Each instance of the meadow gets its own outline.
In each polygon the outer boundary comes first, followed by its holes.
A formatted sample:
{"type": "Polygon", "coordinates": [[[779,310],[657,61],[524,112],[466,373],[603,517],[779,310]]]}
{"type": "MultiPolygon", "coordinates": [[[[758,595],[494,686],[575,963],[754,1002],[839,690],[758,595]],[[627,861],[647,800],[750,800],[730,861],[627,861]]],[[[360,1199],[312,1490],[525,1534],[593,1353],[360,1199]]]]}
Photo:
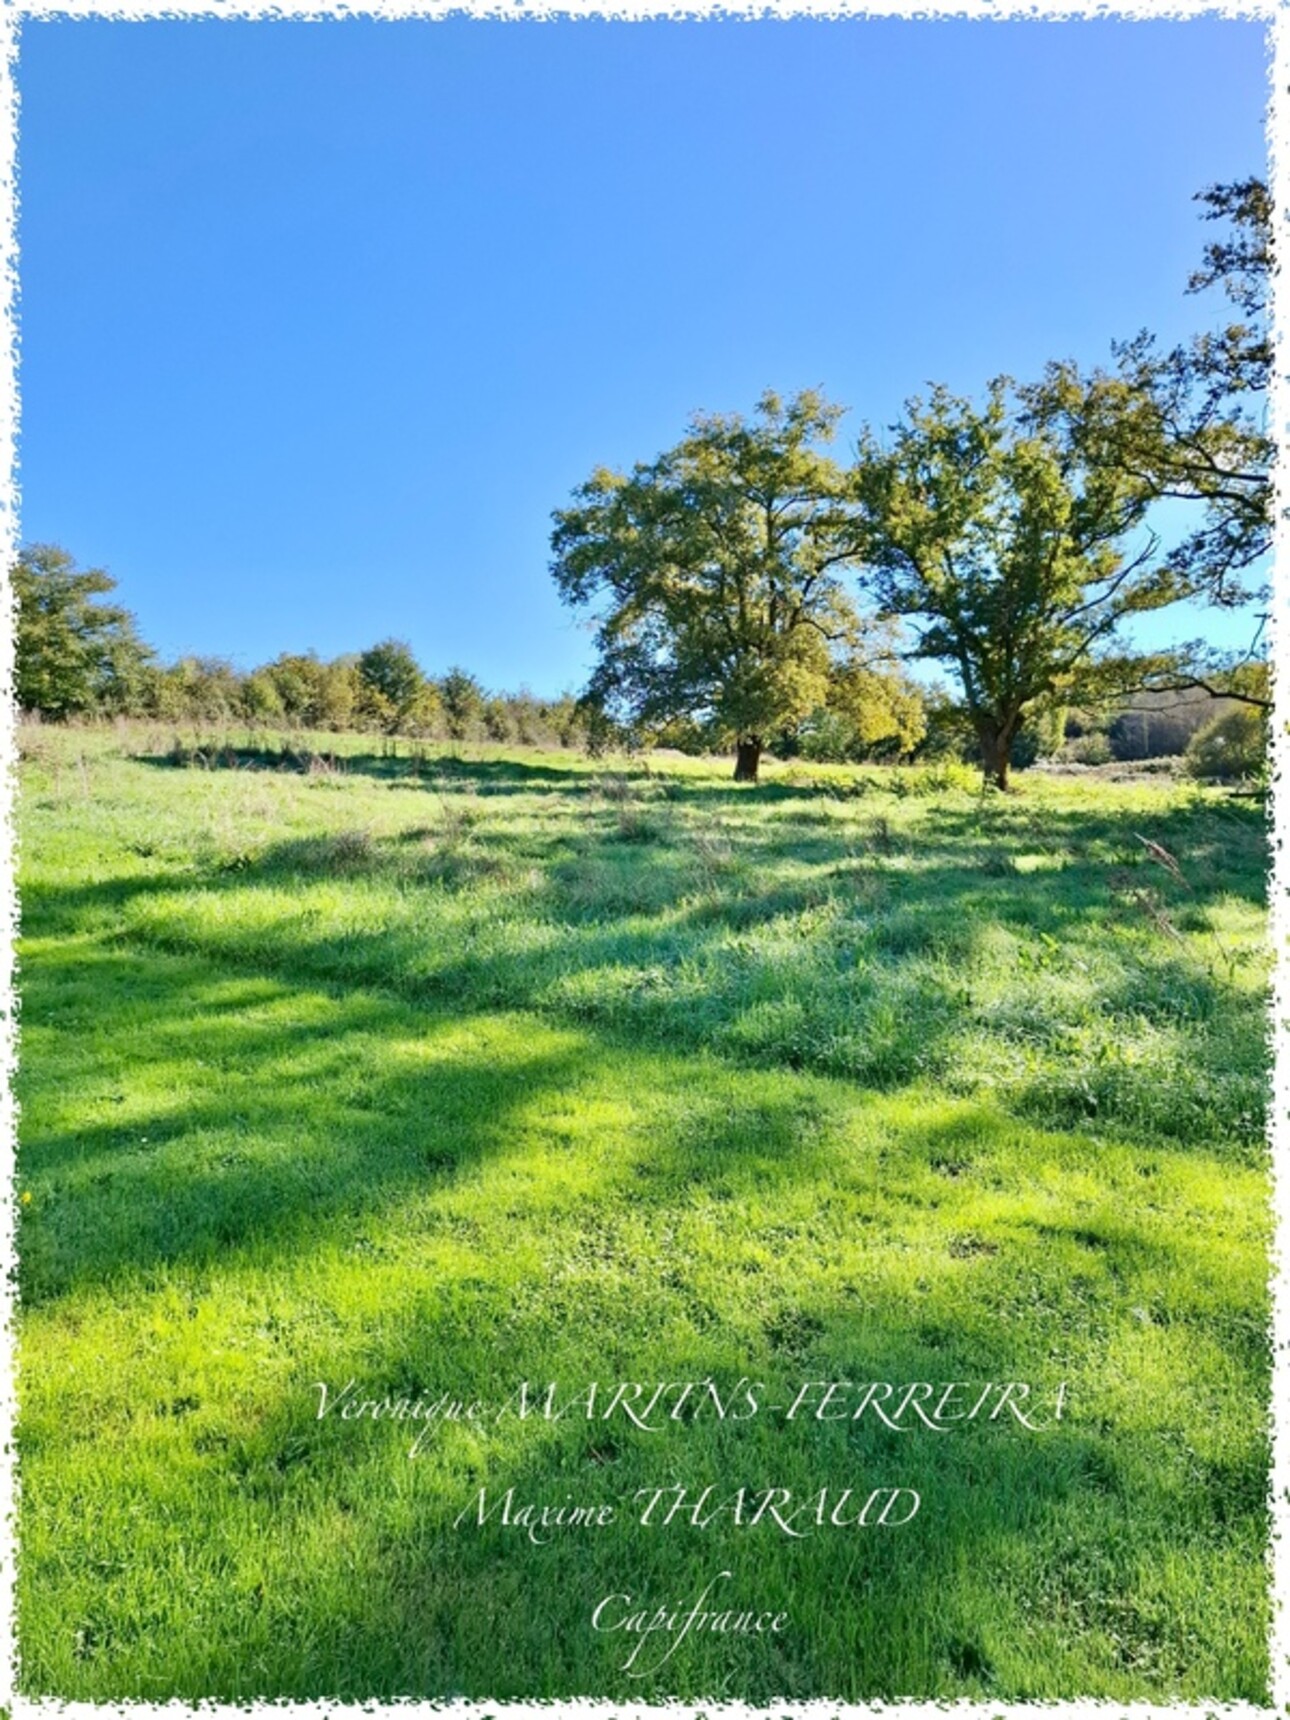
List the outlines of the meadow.
{"type": "Polygon", "coordinates": [[[1175,781],[1022,776],[1003,796],[957,765],[883,769],[770,766],[759,788],[732,785],[724,762],[386,743],[376,738],[31,727],[21,736],[19,1625],[21,1689],[68,1699],[314,1697],[882,1698],[1268,1700],[1267,832],[1258,802],[1175,781]],[[725,1392],[752,1378],[780,1405],[805,1381],[1026,1382],[1065,1412],[1033,1432],[1010,1413],[942,1433],[861,1420],[683,1417],[658,1431],[582,1416],[445,1422],[411,1456],[405,1426],[319,1414],[319,1381],[368,1396],[502,1401],[522,1382],[711,1381],[725,1392]],[[911,1487],[923,1503],[908,1525],[786,1536],[773,1522],[612,1526],[534,1540],[497,1520],[453,1526],[479,1490],[552,1503],[630,1499],[637,1489],[712,1482],[732,1488],[911,1487]],[[591,1629],[593,1608],[613,1592],[687,1604],[723,1569],[733,1597],[790,1615],[776,1636],[693,1635],[653,1674],[629,1677],[623,1636],[591,1629]]]}

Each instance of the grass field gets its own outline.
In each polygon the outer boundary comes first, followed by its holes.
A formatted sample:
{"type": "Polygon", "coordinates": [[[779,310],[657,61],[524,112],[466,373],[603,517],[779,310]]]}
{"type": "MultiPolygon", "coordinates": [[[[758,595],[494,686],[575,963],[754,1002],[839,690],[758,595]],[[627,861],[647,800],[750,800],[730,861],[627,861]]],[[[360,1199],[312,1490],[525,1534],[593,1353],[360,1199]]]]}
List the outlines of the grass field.
{"type": "Polygon", "coordinates": [[[983,797],[958,769],[773,771],[754,791],[699,761],[607,762],[502,750],[389,756],[370,738],[313,737],[340,758],[277,757],[255,736],[198,752],[162,733],[27,732],[21,798],[20,1686],[64,1698],[489,1696],[1266,1699],[1267,1278],[1265,828],[1258,805],[1181,785],[1019,779],[1015,795],[983,797]],[[1032,1432],[1009,1412],[942,1433],[875,1420],[686,1417],[649,1432],[624,1418],[488,1419],[432,1427],[414,1459],[406,1426],[319,1414],[318,1381],[382,1394],[503,1401],[520,1382],[737,1382],[745,1376],[782,1406],[803,1381],[1028,1382],[1047,1403],[1066,1381],[1064,1416],[1032,1432]],[[824,1528],[799,1541],[768,1520],[555,1530],[545,1545],[496,1520],[452,1526],[480,1490],[545,1504],[627,1501],[641,1487],[913,1488],[923,1506],[905,1527],[824,1528]],[[691,1635],[655,1673],[628,1676],[626,1636],[590,1628],[603,1596],[688,1604],[723,1569],[733,1601],[790,1614],[776,1636],[691,1635]]]}

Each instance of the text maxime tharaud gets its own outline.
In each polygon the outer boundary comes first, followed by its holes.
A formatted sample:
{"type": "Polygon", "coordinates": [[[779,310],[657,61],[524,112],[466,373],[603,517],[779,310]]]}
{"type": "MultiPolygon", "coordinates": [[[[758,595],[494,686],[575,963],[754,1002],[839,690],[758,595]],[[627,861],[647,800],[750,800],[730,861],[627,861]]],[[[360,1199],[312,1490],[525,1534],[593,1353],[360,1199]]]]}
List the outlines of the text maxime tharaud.
{"type": "MultiPolygon", "coordinates": [[[[714,1381],[594,1382],[568,1389],[555,1382],[521,1382],[508,1396],[493,1403],[442,1393],[367,1396],[353,1378],[339,1388],[316,1381],[318,1420],[390,1422],[414,1429],[407,1456],[418,1458],[438,1425],[455,1424],[479,1428],[508,1421],[614,1423],[652,1434],[708,1422],[739,1423],[762,1417],[789,1423],[871,1422],[897,1432],[946,1434],[974,1426],[999,1425],[1039,1432],[1063,1420],[1067,1382],[1039,1390],[1024,1382],[869,1382],[806,1380],[780,1394],[745,1376],[729,1387],[714,1381]]],[[[650,1528],[764,1528],[798,1541],[821,1531],[903,1527],[915,1519],[923,1502],[917,1490],[902,1485],[823,1487],[803,1492],[771,1485],[728,1487],[706,1481],[641,1487],[630,1493],[591,1501],[520,1499],[513,1486],[500,1493],[481,1486],[452,1522],[457,1531],[492,1525],[516,1531],[539,1547],[570,1531],[589,1532],[629,1521],[650,1528]]],[[[669,1601],[657,1604],[619,1592],[600,1598],[589,1619],[596,1632],[618,1633],[632,1646],[621,1669],[636,1678],[658,1671],[688,1637],[698,1634],[777,1635],[790,1625],[787,1612],[723,1604],[715,1597],[732,1572],[718,1571],[692,1603],[669,1601]],[[658,1658],[642,1653],[657,1634],[666,1645],[658,1658]]]]}

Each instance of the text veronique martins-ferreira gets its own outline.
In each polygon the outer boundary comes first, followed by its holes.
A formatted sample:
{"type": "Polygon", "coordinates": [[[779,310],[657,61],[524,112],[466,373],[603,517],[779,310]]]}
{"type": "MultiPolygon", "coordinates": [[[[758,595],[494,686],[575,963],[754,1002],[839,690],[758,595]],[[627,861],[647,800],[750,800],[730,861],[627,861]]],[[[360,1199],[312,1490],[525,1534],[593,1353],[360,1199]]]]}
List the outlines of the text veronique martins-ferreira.
{"type": "Polygon", "coordinates": [[[805,1380],[776,1392],[764,1382],[745,1377],[726,1387],[710,1378],[694,1381],[588,1383],[565,1388],[558,1382],[522,1382],[495,1402],[444,1392],[368,1393],[352,1378],[340,1387],[317,1381],[317,1420],[392,1422],[418,1428],[408,1454],[416,1458],[432,1430],[439,1424],[485,1425],[511,1420],[617,1422],[650,1434],[711,1421],[738,1423],[761,1417],[790,1423],[871,1422],[898,1431],[928,1430],[943,1435],[972,1425],[1005,1423],[1038,1433],[1062,1420],[1068,1382],[1037,1388],[1026,1382],[805,1380]]]}

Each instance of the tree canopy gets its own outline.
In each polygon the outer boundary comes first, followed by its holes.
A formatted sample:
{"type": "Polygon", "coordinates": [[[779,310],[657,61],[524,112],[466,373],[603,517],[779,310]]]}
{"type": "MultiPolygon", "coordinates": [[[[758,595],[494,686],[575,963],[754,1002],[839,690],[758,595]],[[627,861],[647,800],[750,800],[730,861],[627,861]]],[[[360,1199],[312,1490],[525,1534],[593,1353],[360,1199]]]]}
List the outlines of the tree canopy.
{"type": "Polygon", "coordinates": [[[396,733],[406,724],[427,695],[425,677],[409,645],[396,639],[387,639],[365,650],[358,659],[359,700],[369,717],[389,733],[396,733]]]}
{"type": "Polygon", "coordinates": [[[1197,501],[1204,507],[1204,521],[1183,545],[1177,563],[1200,580],[1213,601],[1229,605],[1265,595],[1264,582],[1256,577],[1252,590],[1246,577],[1270,547],[1272,524],[1271,466],[1275,447],[1267,428],[1267,400],[1272,358],[1267,295],[1272,262],[1272,204],[1265,182],[1253,178],[1225,185],[1213,185],[1197,195],[1208,220],[1228,222],[1228,233],[1205,246],[1203,266],[1191,274],[1187,289],[1194,293],[1218,286],[1237,311],[1237,317],[1152,361],[1141,338],[1122,350],[1121,368],[1147,394],[1155,419],[1156,448],[1147,447],[1145,465],[1155,473],[1161,494],[1197,501]]]}
{"type": "Polygon", "coordinates": [[[1128,615],[1168,604],[1184,593],[1184,581],[1156,556],[1156,538],[1142,529],[1151,498],[1150,486],[1119,466],[1090,462],[1065,418],[1039,388],[1021,389],[1001,377],[980,408],[937,387],[928,401],[912,400],[884,443],[866,429],[860,441],[854,479],[864,553],[863,582],[882,616],[903,619],[915,629],[912,655],[944,664],[957,671],[984,768],[1001,788],[1007,785],[1011,747],[1028,711],[1076,693],[1089,698],[1114,661],[1119,623],[1128,615]]]}
{"type": "Polygon", "coordinates": [[[101,568],[79,569],[72,555],[54,544],[32,544],[21,549],[12,573],[18,608],[15,678],[19,708],[57,719],[97,710],[125,709],[134,701],[152,653],[137,636],[132,615],[121,606],[96,601],[116,589],[116,581],[101,568]]]}
{"type": "MultiPolygon", "coordinates": [[[[1064,432],[1085,463],[1120,469],[1155,500],[1194,503],[1198,517],[1168,552],[1172,567],[1193,594],[1228,609],[1266,601],[1266,581],[1260,565],[1271,545],[1273,517],[1271,470],[1274,446],[1266,421],[1271,359],[1267,295],[1272,262],[1271,200],[1263,180],[1250,178],[1199,192],[1205,219],[1226,223],[1225,235],[1205,245],[1202,265],[1189,276],[1189,292],[1219,288],[1237,313],[1227,321],[1167,350],[1146,331],[1113,347],[1113,367],[1082,374],[1071,364],[1053,364],[1044,380],[1048,409],[1064,416],[1064,432]]],[[[1159,687],[1199,687],[1259,705],[1248,671],[1261,651],[1261,620],[1246,654],[1234,662],[1198,642],[1180,646],[1151,669],[1144,684],[1159,687]]]]}
{"type": "Polygon", "coordinates": [[[593,706],[638,734],[680,718],[703,724],[715,742],[737,746],[736,779],[755,780],[766,739],[825,703],[834,656],[859,644],[861,621],[840,576],[857,559],[847,475],[822,449],[833,437],[842,410],[812,390],[787,399],[765,393],[751,422],[738,415],[696,415],[682,442],[627,475],[599,468],[575,493],[573,505],[554,514],[552,573],[564,601],[595,610],[597,659],[587,696],[593,706]]]}

